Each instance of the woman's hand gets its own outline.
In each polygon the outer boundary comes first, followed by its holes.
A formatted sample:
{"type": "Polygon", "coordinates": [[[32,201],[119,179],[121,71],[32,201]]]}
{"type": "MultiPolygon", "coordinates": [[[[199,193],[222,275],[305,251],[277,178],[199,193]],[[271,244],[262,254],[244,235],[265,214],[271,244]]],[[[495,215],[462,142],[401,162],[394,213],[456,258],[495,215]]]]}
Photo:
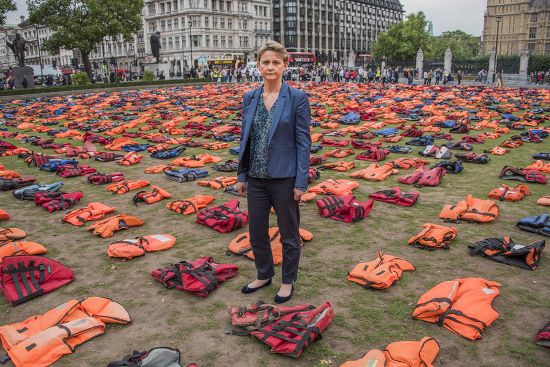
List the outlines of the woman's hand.
{"type": "Polygon", "coordinates": [[[294,200],[296,201],[300,201],[301,197],[301,196],[305,194],[306,193],[298,189],[294,188],[293,192],[294,194],[294,200]]]}
{"type": "Polygon", "coordinates": [[[247,183],[245,182],[237,182],[237,183],[235,186],[236,191],[241,195],[244,196],[248,195],[247,194],[247,183]]]}

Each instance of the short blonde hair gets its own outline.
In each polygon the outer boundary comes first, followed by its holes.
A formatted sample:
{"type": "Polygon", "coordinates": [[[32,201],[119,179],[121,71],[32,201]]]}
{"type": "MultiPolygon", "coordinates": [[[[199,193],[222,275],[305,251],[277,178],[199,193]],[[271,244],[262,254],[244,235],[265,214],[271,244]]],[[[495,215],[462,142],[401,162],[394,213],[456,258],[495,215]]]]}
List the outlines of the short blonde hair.
{"type": "Polygon", "coordinates": [[[279,43],[271,40],[267,41],[265,45],[261,47],[258,51],[258,56],[257,60],[260,61],[263,54],[264,53],[268,51],[272,51],[282,58],[285,63],[289,62],[288,61],[289,56],[287,51],[285,47],[279,43]]]}

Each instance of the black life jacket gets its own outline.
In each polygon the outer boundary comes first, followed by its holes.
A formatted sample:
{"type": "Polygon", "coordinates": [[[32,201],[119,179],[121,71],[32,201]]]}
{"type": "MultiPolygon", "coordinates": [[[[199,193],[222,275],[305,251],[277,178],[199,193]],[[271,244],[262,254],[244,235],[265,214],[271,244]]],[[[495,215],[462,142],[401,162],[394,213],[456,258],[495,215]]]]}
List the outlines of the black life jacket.
{"type": "Polygon", "coordinates": [[[469,246],[471,256],[480,255],[488,258],[494,261],[518,267],[529,270],[535,270],[539,264],[542,252],[545,246],[545,240],[534,242],[529,245],[523,245],[514,243],[510,237],[504,237],[502,238],[489,238],[479,241],[474,244],[469,246]]]}

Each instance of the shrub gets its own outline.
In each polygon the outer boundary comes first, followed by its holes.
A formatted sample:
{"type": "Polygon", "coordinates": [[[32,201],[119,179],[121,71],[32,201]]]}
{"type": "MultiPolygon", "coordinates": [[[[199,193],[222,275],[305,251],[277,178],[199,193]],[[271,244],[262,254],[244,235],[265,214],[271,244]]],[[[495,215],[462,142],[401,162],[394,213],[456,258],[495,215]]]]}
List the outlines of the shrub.
{"type": "Polygon", "coordinates": [[[73,82],[77,85],[84,85],[89,84],[89,79],[87,73],[83,72],[77,72],[79,73],[75,73],[72,77],[73,82]]]}
{"type": "Polygon", "coordinates": [[[144,72],[142,81],[150,82],[155,80],[155,76],[154,73],[148,70],[144,72]]]}

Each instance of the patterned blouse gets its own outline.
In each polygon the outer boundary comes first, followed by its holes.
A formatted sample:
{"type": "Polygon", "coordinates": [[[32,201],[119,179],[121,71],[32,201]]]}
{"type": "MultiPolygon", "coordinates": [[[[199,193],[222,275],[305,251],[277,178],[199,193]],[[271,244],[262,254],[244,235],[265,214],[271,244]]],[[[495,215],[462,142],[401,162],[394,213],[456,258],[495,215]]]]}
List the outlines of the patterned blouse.
{"type": "Polygon", "coordinates": [[[252,127],[251,131],[250,160],[250,165],[248,175],[255,178],[269,178],[268,171],[268,152],[269,134],[277,102],[276,100],[272,107],[268,112],[263,100],[263,91],[260,96],[258,105],[252,127]]]}

